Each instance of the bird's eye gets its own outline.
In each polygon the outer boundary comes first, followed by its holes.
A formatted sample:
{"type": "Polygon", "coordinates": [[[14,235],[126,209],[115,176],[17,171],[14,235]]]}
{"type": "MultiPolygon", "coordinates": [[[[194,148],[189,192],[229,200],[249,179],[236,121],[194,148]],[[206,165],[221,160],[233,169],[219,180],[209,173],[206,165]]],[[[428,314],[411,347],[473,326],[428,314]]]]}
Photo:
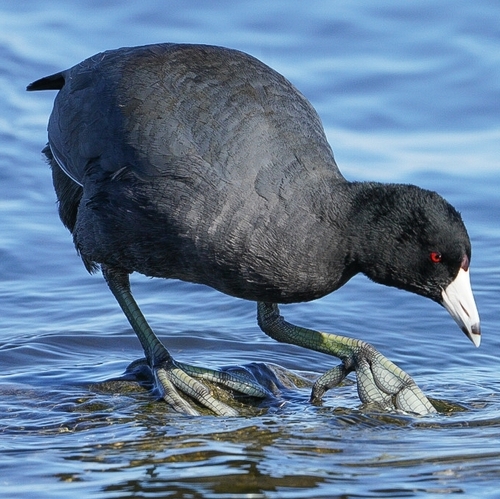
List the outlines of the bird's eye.
{"type": "Polygon", "coordinates": [[[442,257],[441,253],[437,252],[431,252],[429,256],[430,256],[430,260],[434,263],[439,263],[442,261],[442,257]]]}

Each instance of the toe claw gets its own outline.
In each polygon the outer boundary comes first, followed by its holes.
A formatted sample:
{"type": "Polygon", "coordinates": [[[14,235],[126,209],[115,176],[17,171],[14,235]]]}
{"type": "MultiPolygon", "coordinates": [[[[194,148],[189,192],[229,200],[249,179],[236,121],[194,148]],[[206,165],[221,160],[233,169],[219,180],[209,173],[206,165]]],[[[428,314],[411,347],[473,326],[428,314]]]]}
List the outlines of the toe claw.
{"type": "Polygon", "coordinates": [[[320,403],[323,396],[325,392],[341,383],[349,373],[343,364],[340,364],[322,375],[316,380],[313,386],[310,399],[310,402],[316,404],[320,403]]]}

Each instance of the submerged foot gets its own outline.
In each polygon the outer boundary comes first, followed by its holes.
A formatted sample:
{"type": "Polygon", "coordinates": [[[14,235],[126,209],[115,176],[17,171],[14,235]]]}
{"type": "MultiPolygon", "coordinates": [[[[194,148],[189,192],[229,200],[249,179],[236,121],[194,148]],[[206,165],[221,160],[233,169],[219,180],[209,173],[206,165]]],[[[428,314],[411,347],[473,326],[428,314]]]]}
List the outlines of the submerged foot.
{"type": "Polygon", "coordinates": [[[221,369],[213,369],[195,366],[169,359],[152,368],[146,359],[141,359],[130,363],[125,374],[125,379],[139,382],[158,393],[161,398],[176,412],[189,415],[199,415],[203,407],[216,415],[229,416],[236,416],[240,413],[228,404],[242,398],[252,398],[261,399],[272,397],[274,392],[273,379],[271,369],[260,377],[253,375],[252,369],[248,370],[242,367],[221,369]]]}
{"type": "Polygon", "coordinates": [[[239,415],[233,406],[242,404],[254,406],[253,398],[259,405],[266,399],[264,404],[275,403],[281,406],[283,402],[281,395],[285,391],[312,386],[316,376],[307,377],[288,370],[278,365],[266,363],[252,363],[244,365],[225,366],[219,369],[210,369],[175,361],[152,370],[145,358],[131,363],[119,381],[140,382],[145,388],[155,390],[168,404],[176,412],[193,415],[199,414],[205,408],[216,414],[228,416],[239,415]]]}
{"type": "Polygon", "coordinates": [[[238,411],[215,397],[210,389],[200,380],[204,380],[245,396],[249,397],[264,398],[270,395],[269,391],[251,379],[233,373],[191,365],[169,359],[161,362],[153,368],[157,387],[160,391],[162,398],[177,412],[194,415],[199,415],[198,411],[181,393],[218,415],[229,416],[238,416],[238,411]]]}

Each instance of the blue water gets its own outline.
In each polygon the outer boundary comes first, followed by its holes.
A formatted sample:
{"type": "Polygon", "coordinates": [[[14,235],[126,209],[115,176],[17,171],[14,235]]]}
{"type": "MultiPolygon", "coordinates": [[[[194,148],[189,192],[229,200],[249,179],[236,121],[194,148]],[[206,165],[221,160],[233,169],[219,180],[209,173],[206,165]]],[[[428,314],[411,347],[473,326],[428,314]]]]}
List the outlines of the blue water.
{"type": "MultiPolygon", "coordinates": [[[[497,498],[500,475],[500,344],[498,311],[500,226],[500,123],[500,4],[496,1],[283,1],[111,1],[1,0],[0,9],[0,497],[65,497],[105,498],[146,497],[234,498],[437,497],[457,492],[466,497],[497,498]],[[64,69],[97,52],[111,48],[164,41],[197,42],[224,45],[249,52],[284,74],[309,98],[320,114],[339,165],[346,178],[415,183],[440,192],[461,211],[473,243],[472,282],[483,325],[483,344],[476,350],[443,309],[426,299],[376,285],[359,276],[332,295],[316,302],[283,307],[284,315],[292,322],[367,340],[413,376],[429,397],[448,402],[452,410],[427,418],[362,411],[352,383],[328,393],[322,408],[308,405],[309,389],[296,389],[283,405],[238,418],[184,417],[173,414],[146,391],[118,392],[98,383],[121,375],[129,363],[142,356],[140,346],[100,275],[89,277],[75,253],[70,236],[58,220],[49,169],[41,155],[54,93],[25,93],[25,86],[36,78],[64,69]]],[[[181,360],[215,366],[256,361],[273,362],[293,370],[321,373],[338,362],[334,358],[274,342],[257,329],[254,304],[230,298],[204,287],[133,276],[134,293],[148,319],[175,356],[181,360]]]]}

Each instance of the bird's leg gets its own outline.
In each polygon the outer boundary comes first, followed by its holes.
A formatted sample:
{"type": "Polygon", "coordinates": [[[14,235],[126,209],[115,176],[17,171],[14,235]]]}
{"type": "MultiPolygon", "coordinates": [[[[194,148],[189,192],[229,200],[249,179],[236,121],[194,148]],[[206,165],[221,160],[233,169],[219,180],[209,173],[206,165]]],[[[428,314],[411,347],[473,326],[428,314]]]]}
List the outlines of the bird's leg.
{"type": "Polygon", "coordinates": [[[363,403],[375,403],[383,407],[397,409],[422,415],[437,412],[432,405],[410,376],[377,351],[374,347],[363,341],[337,335],[320,332],[296,326],[285,321],[279,312],[278,305],[259,302],[258,307],[258,323],[262,330],[269,336],[277,341],[300,346],[338,357],[342,360],[341,364],[322,375],[314,384],[311,397],[311,402],[319,402],[324,393],[329,389],[337,385],[352,371],[356,371],[358,383],[358,393],[363,403]]]}
{"type": "Polygon", "coordinates": [[[238,415],[237,411],[218,400],[213,396],[208,388],[194,378],[201,378],[221,385],[249,396],[260,397],[266,397],[269,393],[266,389],[248,379],[226,372],[193,366],[175,361],[150,327],[131,293],[128,272],[102,265],[102,272],[111,290],[139,339],[144,350],[147,362],[153,372],[159,389],[163,398],[172,408],[178,412],[194,415],[199,413],[178,392],[182,392],[219,415],[238,415]]]}

